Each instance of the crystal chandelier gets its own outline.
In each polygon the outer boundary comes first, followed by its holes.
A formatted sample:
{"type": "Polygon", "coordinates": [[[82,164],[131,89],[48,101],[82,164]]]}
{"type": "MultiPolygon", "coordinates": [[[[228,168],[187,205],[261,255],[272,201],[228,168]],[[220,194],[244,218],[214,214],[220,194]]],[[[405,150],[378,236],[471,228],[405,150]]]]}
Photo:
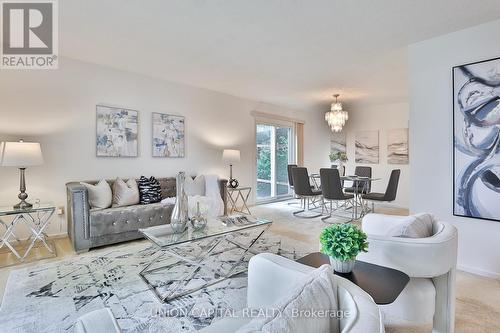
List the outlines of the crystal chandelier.
{"type": "Polygon", "coordinates": [[[325,113],[325,119],[333,132],[340,132],[348,119],[348,112],[342,109],[342,103],[338,102],[339,94],[334,94],[335,102],[331,104],[331,111],[325,113]]]}

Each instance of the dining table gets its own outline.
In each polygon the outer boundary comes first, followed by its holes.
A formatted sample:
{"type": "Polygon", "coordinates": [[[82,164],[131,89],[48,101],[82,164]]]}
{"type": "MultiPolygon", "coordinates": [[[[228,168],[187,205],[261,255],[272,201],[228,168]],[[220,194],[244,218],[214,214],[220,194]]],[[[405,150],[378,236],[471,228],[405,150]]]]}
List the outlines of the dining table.
{"type": "MultiPolygon", "coordinates": [[[[355,200],[353,205],[354,213],[354,218],[357,219],[362,218],[368,211],[363,202],[361,195],[367,192],[369,185],[373,182],[381,180],[381,178],[364,177],[355,175],[346,175],[344,176],[340,176],[343,185],[346,181],[348,182],[352,182],[353,193],[355,200]],[[358,205],[360,207],[360,211],[358,215],[358,205]]],[[[313,186],[317,189],[321,189],[321,182],[319,173],[314,173],[310,175],[313,186]]],[[[351,186],[343,186],[346,188],[351,186]]]]}

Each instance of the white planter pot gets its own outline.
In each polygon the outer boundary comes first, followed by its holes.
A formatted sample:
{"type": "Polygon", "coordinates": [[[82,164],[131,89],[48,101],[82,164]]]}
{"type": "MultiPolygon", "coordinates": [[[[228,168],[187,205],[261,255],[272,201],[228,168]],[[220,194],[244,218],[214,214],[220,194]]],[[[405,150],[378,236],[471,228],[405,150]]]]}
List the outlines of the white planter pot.
{"type": "Polygon", "coordinates": [[[353,269],[355,264],[355,260],[343,261],[337,259],[332,257],[330,257],[330,261],[331,265],[335,272],[342,273],[348,273],[352,272],[353,269]]]}

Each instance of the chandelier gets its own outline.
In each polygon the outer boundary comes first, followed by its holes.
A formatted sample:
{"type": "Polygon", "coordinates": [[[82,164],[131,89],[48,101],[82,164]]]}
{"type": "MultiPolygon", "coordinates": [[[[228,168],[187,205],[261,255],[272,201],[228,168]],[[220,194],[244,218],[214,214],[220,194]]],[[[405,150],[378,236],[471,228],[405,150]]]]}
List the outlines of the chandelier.
{"type": "Polygon", "coordinates": [[[348,119],[348,112],[342,109],[342,103],[338,102],[339,94],[334,94],[335,100],[331,105],[331,111],[325,113],[325,119],[333,132],[340,132],[348,119]]]}

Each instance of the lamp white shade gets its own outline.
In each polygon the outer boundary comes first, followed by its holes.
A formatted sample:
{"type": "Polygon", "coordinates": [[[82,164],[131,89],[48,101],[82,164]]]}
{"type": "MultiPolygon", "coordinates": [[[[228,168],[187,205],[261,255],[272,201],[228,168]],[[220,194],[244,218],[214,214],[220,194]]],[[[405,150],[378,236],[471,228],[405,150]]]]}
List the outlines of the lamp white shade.
{"type": "Polygon", "coordinates": [[[16,167],[23,168],[30,166],[34,166],[43,164],[43,158],[40,143],[24,142],[5,142],[0,147],[3,153],[4,154],[0,153],[2,166],[12,166],[16,167]]]}
{"type": "Polygon", "coordinates": [[[223,160],[230,162],[239,162],[240,160],[240,151],[238,150],[228,149],[224,149],[223,152],[223,160]]]}

